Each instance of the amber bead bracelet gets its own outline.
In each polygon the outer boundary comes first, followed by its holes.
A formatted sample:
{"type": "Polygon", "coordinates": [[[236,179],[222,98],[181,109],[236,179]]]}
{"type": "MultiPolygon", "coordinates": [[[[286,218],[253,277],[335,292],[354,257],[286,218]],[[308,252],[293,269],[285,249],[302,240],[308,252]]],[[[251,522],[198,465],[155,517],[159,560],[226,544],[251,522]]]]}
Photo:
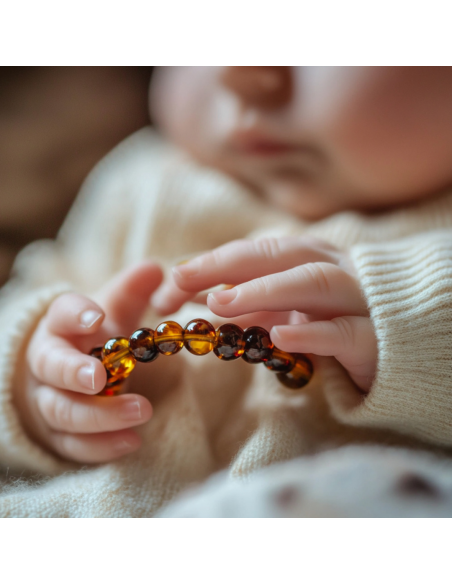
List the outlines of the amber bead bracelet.
{"type": "Polygon", "coordinates": [[[238,326],[230,323],[221,325],[217,330],[208,321],[201,319],[191,320],[184,329],[174,321],[161,322],[155,329],[143,328],[136,330],[129,338],[117,337],[109,339],[103,347],[95,347],[89,354],[101,360],[107,372],[107,384],[103,395],[113,395],[119,391],[122,383],[131,373],[137,362],[149,363],[153,361],[161,354],[168,356],[176,354],[184,347],[193,355],[205,355],[212,351],[220,360],[229,361],[241,358],[251,364],[263,363],[268,369],[276,373],[279,381],[286,387],[293,389],[300,389],[308,383],[313,373],[312,362],[304,355],[285,352],[274,346],[267,331],[260,326],[251,326],[244,331],[238,326]]]}

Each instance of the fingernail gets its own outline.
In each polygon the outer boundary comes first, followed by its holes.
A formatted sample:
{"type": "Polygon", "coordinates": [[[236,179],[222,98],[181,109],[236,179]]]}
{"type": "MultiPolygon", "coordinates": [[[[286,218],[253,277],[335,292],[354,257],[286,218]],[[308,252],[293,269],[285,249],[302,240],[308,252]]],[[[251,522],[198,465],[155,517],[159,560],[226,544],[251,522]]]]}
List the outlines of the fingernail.
{"type": "Polygon", "coordinates": [[[114,450],[119,453],[123,453],[123,454],[136,450],[136,446],[130,443],[123,439],[121,439],[116,442],[113,445],[114,450]]]}
{"type": "Polygon", "coordinates": [[[212,293],[211,292],[208,296],[212,298],[217,304],[222,305],[226,305],[231,303],[236,298],[237,294],[237,288],[231,288],[233,289],[212,293]]]}
{"type": "Polygon", "coordinates": [[[142,419],[141,408],[139,401],[128,401],[121,406],[119,413],[119,419],[126,421],[138,421],[142,419]]]}
{"type": "Polygon", "coordinates": [[[95,368],[90,365],[86,366],[82,366],[77,373],[77,378],[80,384],[85,388],[95,390],[95,385],[94,378],[95,368]]]}
{"type": "Polygon", "coordinates": [[[172,268],[173,273],[182,277],[192,277],[196,275],[200,272],[201,263],[199,259],[194,259],[187,263],[181,264],[177,266],[172,268]]]}
{"type": "Polygon", "coordinates": [[[85,328],[89,328],[93,326],[102,316],[102,315],[103,314],[98,311],[94,310],[87,310],[83,312],[82,312],[79,319],[80,321],[81,326],[85,328]]]}

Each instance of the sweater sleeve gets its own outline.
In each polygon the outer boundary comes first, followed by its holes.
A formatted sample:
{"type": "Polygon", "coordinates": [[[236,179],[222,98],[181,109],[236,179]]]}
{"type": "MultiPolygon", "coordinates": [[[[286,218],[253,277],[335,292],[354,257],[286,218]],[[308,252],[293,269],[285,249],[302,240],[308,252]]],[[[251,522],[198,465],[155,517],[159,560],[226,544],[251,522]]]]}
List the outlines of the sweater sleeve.
{"type": "Polygon", "coordinates": [[[352,257],[367,301],[377,337],[379,353],[376,377],[368,395],[364,396],[341,373],[325,387],[334,414],[340,421],[351,425],[384,428],[407,434],[424,441],[444,446],[452,446],[452,231],[439,230],[392,242],[356,245],[352,250],[352,257]]]}

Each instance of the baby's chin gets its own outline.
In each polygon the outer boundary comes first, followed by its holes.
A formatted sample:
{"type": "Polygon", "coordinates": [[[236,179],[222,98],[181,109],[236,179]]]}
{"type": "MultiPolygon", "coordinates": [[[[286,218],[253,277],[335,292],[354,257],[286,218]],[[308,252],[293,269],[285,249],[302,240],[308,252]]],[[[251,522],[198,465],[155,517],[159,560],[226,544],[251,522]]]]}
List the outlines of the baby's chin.
{"type": "Polygon", "coordinates": [[[309,190],[304,185],[301,187],[292,186],[288,187],[275,187],[264,191],[261,196],[270,204],[276,208],[300,219],[310,222],[319,221],[337,213],[347,209],[347,203],[340,198],[314,189],[309,190]]]}

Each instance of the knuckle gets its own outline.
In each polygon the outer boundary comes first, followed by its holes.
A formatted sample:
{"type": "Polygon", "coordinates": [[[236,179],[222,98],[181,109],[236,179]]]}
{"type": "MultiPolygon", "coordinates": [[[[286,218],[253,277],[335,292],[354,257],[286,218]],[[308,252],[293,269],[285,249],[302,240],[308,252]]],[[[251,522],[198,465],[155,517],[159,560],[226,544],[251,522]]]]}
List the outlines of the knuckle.
{"type": "Polygon", "coordinates": [[[43,414],[50,426],[55,429],[69,431],[73,431],[73,403],[65,397],[61,395],[54,395],[53,398],[49,398],[45,403],[43,409],[43,414]]]}
{"type": "Polygon", "coordinates": [[[211,254],[211,258],[213,265],[217,268],[221,268],[221,267],[223,263],[223,256],[224,252],[225,251],[220,248],[212,250],[211,254]]]}
{"type": "Polygon", "coordinates": [[[75,374],[73,365],[65,359],[63,358],[58,361],[56,368],[56,373],[57,379],[61,379],[61,384],[63,388],[68,389],[70,388],[75,377],[75,374]]]}
{"type": "Polygon", "coordinates": [[[343,349],[344,350],[340,352],[345,352],[349,351],[354,348],[355,344],[355,332],[354,328],[347,318],[343,317],[338,317],[333,319],[333,321],[337,327],[339,332],[343,349]]]}
{"type": "Polygon", "coordinates": [[[271,282],[268,276],[249,281],[248,283],[251,295],[265,297],[270,295],[271,291],[271,282]]]}
{"type": "Polygon", "coordinates": [[[47,374],[49,357],[45,351],[41,351],[38,349],[35,354],[34,352],[30,354],[30,359],[29,361],[31,370],[34,376],[39,380],[45,382],[47,379],[47,374]]]}
{"type": "Polygon", "coordinates": [[[49,308],[48,313],[51,317],[54,317],[65,311],[65,308],[73,302],[75,294],[71,293],[66,293],[61,295],[54,299],[49,308]]]}
{"type": "Polygon", "coordinates": [[[238,256],[243,255],[244,251],[250,242],[242,239],[234,240],[216,248],[209,253],[206,257],[206,263],[209,264],[211,260],[215,268],[221,269],[232,260],[236,259],[238,256]]]}
{"type": "Polygon", "coordinates": [[[254,244],[254,250],[257,256],[261,257],[267,260],[274,260],[278,258],[281,254],[280,243],[277,238],[263,238],[255,241],[254,244]]]}
{"type": "Polygon", "coordinates": [[[89,407],[86,415],[87,425],[93,432],[103,432],[109,430],[106,426],[102,421],[101,417],[99,415],[99,411],[96,407],[92,406],[93,407],[89,407]]]}
{"type": "Polygon", "coordinates": [[[321,295],[331,295],[332,292],[325,266],[320,263],[308,263],[298,268],[305,273],[304,274],[315,288],[317,292],[321,295]]]}

